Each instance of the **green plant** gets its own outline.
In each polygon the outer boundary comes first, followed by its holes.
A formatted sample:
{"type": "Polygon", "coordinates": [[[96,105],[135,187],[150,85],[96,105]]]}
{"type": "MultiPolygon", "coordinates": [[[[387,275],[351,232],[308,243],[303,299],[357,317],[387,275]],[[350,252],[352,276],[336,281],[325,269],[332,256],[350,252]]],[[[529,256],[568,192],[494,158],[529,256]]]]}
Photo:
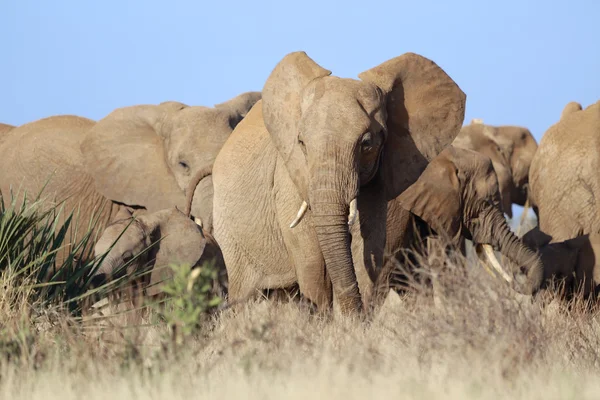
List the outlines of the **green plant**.
{"type": "Polygon", "coordinates": [[[218,277],[218,270],[211,260],[196,268],[192,268],[189,264],[176,265],[172,264],[168,267],[173,271],[173,278],[163,282],[162,291],[169,297],[159,312],[161,316],[167,323],[171,330],[173,342],[177,345],[181,344],[187,337],[198,331],[201,326],[202,318],[221,304],[222,299],[213,292],[213,283],[218,277]]]}
{"type": "Polygon", "coordinates": [[[89,291],[92,275],[101,263],[102,257],[94,259],[90,256],[98,232],[94,229],[102,212],[102,208],[97,209],[89,221],[80,220],[80,209],[71,210],[63,219],[64,203],[48,205],[41,200],[43,189],[36,197],[30,200],[25,192],[21,201],[17,202],[17,196],[10,192],[10,201],[5,201],[0,192],[0,274],[14,282],[16,287],[30,291],[30,296],[35,296],[37,303],[67,306],[71,312],[81,311],[81,300],[108,290],[108,285],[89,291]],[[57,262],[58,252],[63,252],[62,263],[57,262]],[[78,234],[84,228],[83,235],[78,234]]]}

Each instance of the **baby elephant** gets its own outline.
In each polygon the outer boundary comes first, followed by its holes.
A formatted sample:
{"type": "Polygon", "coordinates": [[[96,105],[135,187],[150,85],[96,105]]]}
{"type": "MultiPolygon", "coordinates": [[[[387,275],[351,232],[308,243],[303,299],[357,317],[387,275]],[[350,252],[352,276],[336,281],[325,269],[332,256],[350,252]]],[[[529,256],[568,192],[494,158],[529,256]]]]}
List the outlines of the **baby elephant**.
{"type": "Polygon", "coordinates": [[[600,282],[600,233],[586,234],[560,242],[550,243],[551,237],[545,234],[536,227],[525,234],[522,239],[525,244],[539,252],[543,266],[543,282],[541,288],[546,288],[553,282],[564,279],[564,295],[569,296],[580,291],[586,298],[590,295],[597,295],[600,282]]]}
{"type": "Polygon", "coordinates": [[[117,278],[126,274],[130,276],[151,270],[149,278],[147,273],[141,278],[142,288],[146,296],[159,296],[161,292],[161,283],[173,276],[168,264],[188,264],[195,268],[212,259],[219,272],[219,278],[215,288],[221,297],[226,293],[227,277],[221,250],[213,237],[203,231],[200,226],[175,207],[155,212],[143,214],[135,217],[128,212],[105,229],[95,246],[94,253],[96,257],[106,256],[96,271],[93,281],[103,281],[117,278]]]}

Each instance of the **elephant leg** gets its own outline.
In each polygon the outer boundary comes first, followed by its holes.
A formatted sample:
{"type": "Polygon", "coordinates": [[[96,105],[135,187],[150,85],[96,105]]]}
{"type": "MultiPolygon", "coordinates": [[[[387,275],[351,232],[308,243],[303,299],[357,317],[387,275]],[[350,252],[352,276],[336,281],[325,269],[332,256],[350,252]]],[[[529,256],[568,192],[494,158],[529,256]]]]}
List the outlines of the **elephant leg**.
{"type": "Polygon", "coordinates": [[[223,258],[227,270],[228,282],[228,290],[227,297],[229,305],[236,308],[245,301],[257,298],[260,294],[259,288],[260,276],[258,273],[251,273],[256,267],[249,266],[248,263],[250,258],[244,255],[242,250],[236,244],[222,238],[223,243],[222,248],[227,248],[228,251],[223,251],[223,258]]]}
{"type": "Polygon", "coordinates": [[[386,229],[387,203],[384,196],[384,191],[376,181],[366,187],[362,187],[358,199],[358,215],[350,229],[352,239],[351,244],[352,256],[356,275],[365,311],[371,311],[377,302],[374,298],[374,286],[383,267],[386,236],[386,229]]]}
{"type": "Polygon", "coordinates": [[[283,227],[283,239],[286,245],[290,259],[296,272],[296,277],[301,295],[315,305],[319,311],[325,311],[330,310],[333,300],[333,293],[330,279],[326,272],[325,263],[317,240],[316,233],[309,223],[310,217],[306,216],[307,221],[304,221],[292,230],[288,227],[283,227]]]}
{"type": "Polygon", "coordinates": [[[330,310],[333,300],[333,295],[331,282],[326,272],[325,263],[311,219],[310,211],[308,211],[300,223],[292,229],[288,226],[295,219],[299,206],[303,201],[296,191],[285,169],[278,169],[275,178],[281,190],[278,191],[275,198],[277,217],[280,222],[281,230],[288,257],[294,268],[297,281],[301,295],[316,306],[319,311],[330,310]]]}
{"type": "MultiPolygon", "coordinates": [[[[219,168],[219,158],[215,162],[213,178],[214,195],[213,202],[213,220],[214,238],[221,248],[227,272],[229,299],[234,302],[239,302],[259,295],[263,289],[287,288],[296,282],[296,275],[281,234],[280,220],[277,215],[275,202],[277,194],[283,192],[274,177],[277,162],[275,153],[267,151],[271,156],[260,157],[260,162],[252,163],[253,158],[249,156],[245,158],[238,154],[234,156],[221,152],[223,165],[219,168]]],[[[254,146],[258,146],[263,153],[259,140],[254,146]]]]}

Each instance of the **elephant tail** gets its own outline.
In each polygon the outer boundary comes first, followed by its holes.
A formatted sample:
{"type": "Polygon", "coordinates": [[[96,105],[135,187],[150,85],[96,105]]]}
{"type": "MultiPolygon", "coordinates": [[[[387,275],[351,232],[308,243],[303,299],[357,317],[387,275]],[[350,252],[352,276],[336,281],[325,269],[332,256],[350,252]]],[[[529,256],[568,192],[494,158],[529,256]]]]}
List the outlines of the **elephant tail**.
{"type": "Polygon", "coordinates": [[[193,201],[195,190],[198,184],[205,178],[212,175],[212,164],[199,170],[192,178],[186,190],[186,205],[184,213],[189,218],[191,214],[191,209],[193,201]]]}

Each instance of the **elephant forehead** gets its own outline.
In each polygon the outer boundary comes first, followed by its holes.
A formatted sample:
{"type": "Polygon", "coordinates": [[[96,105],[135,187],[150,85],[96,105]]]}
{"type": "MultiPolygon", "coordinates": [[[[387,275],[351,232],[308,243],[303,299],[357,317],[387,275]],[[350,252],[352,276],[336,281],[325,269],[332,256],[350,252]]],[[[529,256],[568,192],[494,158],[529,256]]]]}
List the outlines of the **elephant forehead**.
{"type": "Polygon", "coordinates": [[[363,83],[349,79],[345,82],[340,82],[333,80],[331,85],[327,85],[317,88],[311,106],[306,109],[300,124],[300,130],[306,134],[330,132],[337,136],[342,133],[346,135],[350,135],[352,140],[356,139],[356,135],[361,134],[370,129],[375,120],[379,128],[385,126],[385,113],[384,104],[376,90],[373,90],[363,83]]]}
{"type": "Polygon", "coordinates": [[[218,109],[211,108],[200,106],[194,106],[182,110],[173,116],[172,125],[172,130],[171,134],[176,136],[190,134],[196,136],[208,136],[218,134],[226,135],[232,130],[228,123],[228,115],[224,112],[218,109]]]}
{"type": "Polygon", "coordinates": [[[336,105],[342,110],[348,108],[353,108],[358,105],[366,114],[371,115],[384,108],[384,99],[381,90],[371,83],[366,82],[349,78],[341,78],[333,76],[329,76],[316,81],[318,86],[317,90],[322,92],[323,101],[336,105]]]}
{"type": "Polygon", "coordinates": [[[118,239],[115,245],[115,249],[118,246],[123,246],[133,241],[143,241],[143,232],[139,226],[135,223],[132,223],[128,222],[117,223],[107,227],[97,242],[95,247],[96,251],[104,252],[118,239]],[[125,233],[122,232],[126,229],[125,233]]]}

